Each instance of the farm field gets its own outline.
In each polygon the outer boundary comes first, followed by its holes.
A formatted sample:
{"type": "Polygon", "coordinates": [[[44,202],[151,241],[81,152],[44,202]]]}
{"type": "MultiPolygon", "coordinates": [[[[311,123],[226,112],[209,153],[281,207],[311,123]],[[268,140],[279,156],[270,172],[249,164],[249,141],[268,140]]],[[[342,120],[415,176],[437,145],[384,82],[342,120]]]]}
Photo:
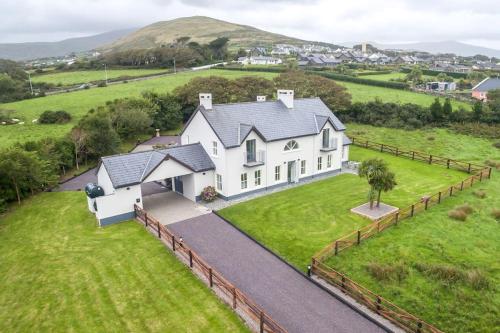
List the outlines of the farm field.
{"type": "MultiPolygon", "coordinates": [[[[498,289],[500,282],[500,264],[497,257],[500,252],[498,222],[492,215],[492,209],[500,209],[500,182],[497,172],[493,172],[492,179],[477,186],[473,189],[448,199],[441,204],[374,237],[367,240],[359,246],[351,248],[330,259],[328,263],[357,282],[413,314],[447,332],[499,332],[500,296],[498,289]],[[458,205],[469,204],[474,211],[464,222],[448,218],[448,212],[458,205]],[[486,198],[479,198],[472,192],[479,189],[486,193],[486,198]]],[[[351,134],[364,134],[372,140],[389,144],[412,147],[421,151],[479,163],[490,160],[500,161],[500,149],[492,147],[492,141],[450,133],[445,130],[405,131],[350,124],[348,128],[351,134]]]]}
{"type": "MultiPolygon", "coordinates": [[[[337,83],[347,88],[352,97],[352,102],[365,102],[374,100],[378,98],[384,102],[405,103],[412,103],[428,107],[431,105],[435,98],[435,96],[404,90],[395,89],[359,84],[348,82],[337,81],[337,83]]],[[[455,110],[462,107],[469,111],[471,110],[471,105],[464,102],[458,101],[451,99],[452,105],[455,110]]],[[[372,79],[372,75],[366,76],[366,78],[372,79]]],[[[443,103],[445,99],[441,98],[441,102],[443,103]]]]}
{"type": "Polygon", "coordinates": [[[95,218],[87,210],[84,193],[78,192],[39,193],[0,218],[0,306],[0,332],[114,332],[119,331],[154,332],[249,332],[241,320],[225,305],[157,240],[136,222],[126,222],[105,228],[97,228],[95,218]]]}
{"type": "Polygon", "coordinates": [[[37,140],[46,137],[62,137],[92,108],[102,105],[107,101],[119,98],[140,96],[143,91],[151,90],[159,92],[168,92],[181,85],[186,84],[192,77],[217,75],[229,78],[234,78],[246,75],[257,75],[271,78],[276,74],[257,72],[241,72],[217,70],[206,70],[208,71],[184,72],[169,76],[147,80],[114,85],[101,88],[96,88],[26,100],[4,104],[0,104],[0,108],[14,110],[13,117],[18,118],[26,123],[22,125],[0,126],[0,148],[10,146],[17,142],[23,142],[37,140]],[[59,125],[47,125],[33,124],[32,120],[37,118],[44,110],[65,110],[73,116],[71,123],[59,125]]]}
{"type": "MultiPolygon", "coordinates": [[[[32,82],[42,82],[65,86],[92,82],[94,81],[105,80],[105,72],[104,69],[101,70],[69,71],[65,72],[50,73],[37,75],[32,75],[32,82]]],[[[165,73],[169,70],[165,69],[107,69],[108,79],[112,79],[122,77],[136,77],[154,74],[165,73]]]]}
{"type": "MultiPolygon", "coordinates": [[[[221,214],[300,269],[305,270],[313,255],[332,241],[362,226],[367,225],[370,221],[350,212],[350,209],[367,202],[368,187],[366,180],[350,173],[337,176],[238,204],[221,210],[221,214]]],[[[408,160],[366,149],[352,146],[349,159],[356,161],[377,157],[387,161],[391,170],[395,172],[398,184],[394,190],[382,195],[382,202],[404,208],[419,199],[424,195],[434,193],[465,178],[467,174],[457,171],[408,160]]]]}

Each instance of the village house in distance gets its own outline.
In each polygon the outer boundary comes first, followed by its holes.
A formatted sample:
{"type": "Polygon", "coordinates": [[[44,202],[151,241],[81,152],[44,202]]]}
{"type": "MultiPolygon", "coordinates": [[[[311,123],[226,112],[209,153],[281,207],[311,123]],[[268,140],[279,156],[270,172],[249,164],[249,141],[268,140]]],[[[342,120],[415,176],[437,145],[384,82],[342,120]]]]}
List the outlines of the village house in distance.
{"type": "Polygon", "coordinates": [[[181,145],[162,149],[103,157],[97,171],[98,181],[95,187],[100,189],[88,197],[88,205],[99,221],[101,226],[129,219],[134,217],[134,204],[143,207],[141,185],[150,181],[170,183],[173,190],[192,201],[198,201],[202,190],[209,185],[215,187],[219,197],[225,200],[229,200],[312,178],[319,175],[337,174],[348,160],[350,140],[344,135],[345,127],[325,104],[318,98],[307,98],[295,99],[293,90],[277,90],[277,100],[267,102],[265,96],[258,96],[255,102],[223,104],[212,104],[212,95],[208,93],[199,94],[200,104],[187,123],[181,134],[181,145]]]}

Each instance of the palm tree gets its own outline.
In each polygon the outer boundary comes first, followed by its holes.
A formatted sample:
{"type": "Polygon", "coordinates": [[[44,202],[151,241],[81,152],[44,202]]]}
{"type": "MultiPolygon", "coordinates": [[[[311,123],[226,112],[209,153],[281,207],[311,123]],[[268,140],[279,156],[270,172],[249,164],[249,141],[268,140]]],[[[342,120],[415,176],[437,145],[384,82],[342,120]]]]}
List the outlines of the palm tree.
{"type": "Polygon", "coordinates": [[[362,162],[360,166],[358,171],[358,175],[367,179],[367,181],[370,186],[369,195],[370,209],[373,209],[373,205],[375,198],[375,193],[377,193],[377,207],[379,207],[381,194],[382,191],[386,192],[393,189],[396,184],[395,177],[394,173],[390,172],[388,169],[386,162],[381,159],[370,159],[362,162]]]}

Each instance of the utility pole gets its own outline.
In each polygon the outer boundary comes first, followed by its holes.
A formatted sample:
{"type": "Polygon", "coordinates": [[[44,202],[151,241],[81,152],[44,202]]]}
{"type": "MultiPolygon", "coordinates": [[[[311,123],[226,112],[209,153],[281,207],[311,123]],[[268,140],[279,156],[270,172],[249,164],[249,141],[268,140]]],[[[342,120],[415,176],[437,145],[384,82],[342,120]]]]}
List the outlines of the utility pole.
{"type": "Polygon", "coordinates": [[[31,78],[30,72],[26,72],[28,73],[29,81],[30,86],[31,94],[34,95],[32,83],[31,78]]]}
{"type": "Polygon", "coordinates": [[[173,64],[174,74],[176,74],[176,60],[174,56],[173,60],[173,64]]]}
{"type": "Polygon", "coordinates": [[[106,85],[108,84],[108,80],[107,67],[106,63],[104,63],[105,75],[105,79],[106,85]]]}

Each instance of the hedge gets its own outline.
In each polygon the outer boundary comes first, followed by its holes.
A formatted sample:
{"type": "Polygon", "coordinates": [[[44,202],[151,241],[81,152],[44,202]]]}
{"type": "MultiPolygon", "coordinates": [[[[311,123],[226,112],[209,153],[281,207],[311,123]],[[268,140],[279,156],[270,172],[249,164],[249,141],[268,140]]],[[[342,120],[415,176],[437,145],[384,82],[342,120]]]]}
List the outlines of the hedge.
{"type": "Polygon", "coordinates": [[[390,74],[393,72],[390,70],[384,70],[380,71],[368,71],[355,73],[359,76],[379,75],[384,74],[390,74]]]}
{"type": "MultiPolygon", "coordinates": [[[[405,83],[399,82],[386,81],[382,81],[367,79],[356,77],[340,74],[333,73],[319,72],[313,72],[314,74],[338,81],[343,81],[355,83],[375,86],[388,88],[404,90],[409,88],[409,85],[405,83]]],[[[307,71],[305,72],[313,73],[312,71],[307,71]]]]}
{"type": "MultiPolygon", "coordinates": [[[[467,78],[467,73],[461,73],[442,71],[436,71],[428,69],[421,69],[423,75],[436,76],[440,74],[440,73],[444,73],[451,77],[460,79],[461,78],[467,78]]],[[[401,68],[401,72],[406,73],[412,72],[411,71],[411,69],[409,68],[401,68]]]]}

